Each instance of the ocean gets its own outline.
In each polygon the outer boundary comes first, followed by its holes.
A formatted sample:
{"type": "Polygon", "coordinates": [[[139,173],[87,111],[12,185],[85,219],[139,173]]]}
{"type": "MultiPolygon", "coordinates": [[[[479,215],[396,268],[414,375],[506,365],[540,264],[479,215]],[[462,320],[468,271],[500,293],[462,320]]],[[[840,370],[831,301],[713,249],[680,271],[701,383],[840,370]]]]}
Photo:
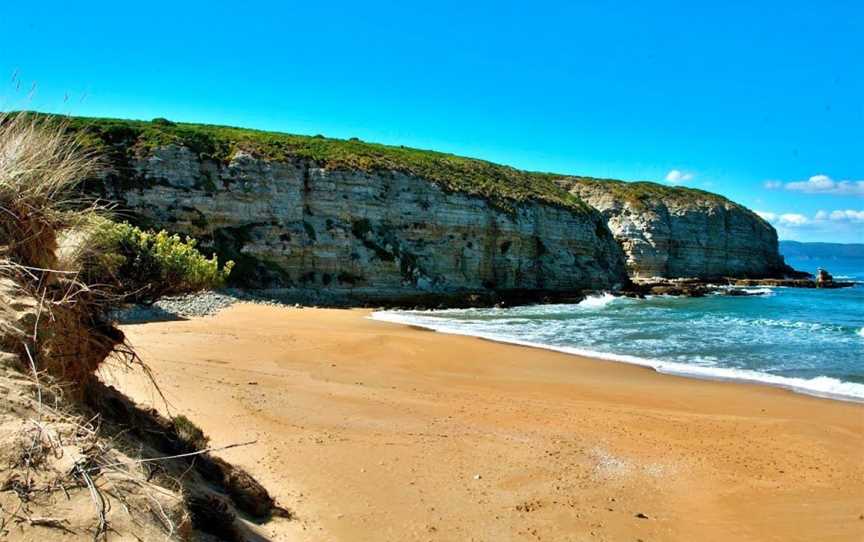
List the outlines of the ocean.
{"type": "Polygon", "coordinates": [[[659,372],[700,378],[757,382],[828,398],[864,402],[864,259],[821,261],[786,259],[794,268],[812,272],[822,264],[838,279],[856,281],[855,287],[831,290],[787,288],[748,288],[756,296],[709,296],[702,298],[682,298],[655,296],[640,300],[603,294],[592,296],[577,304],[534,305],[502,309],[486,308],[421,311],[378,311],[371,318],[414,325],[442,332],[473,336],[652,367],[659,372]]]}

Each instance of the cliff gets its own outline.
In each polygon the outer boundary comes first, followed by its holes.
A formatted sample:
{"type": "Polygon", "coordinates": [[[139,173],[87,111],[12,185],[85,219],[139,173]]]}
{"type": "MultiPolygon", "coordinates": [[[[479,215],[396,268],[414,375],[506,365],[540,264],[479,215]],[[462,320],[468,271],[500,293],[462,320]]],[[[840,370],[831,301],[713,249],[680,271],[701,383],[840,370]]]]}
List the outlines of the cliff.
{"type": "Polygon", "coordinates": [[[238,262],[234,274],[245,286],[290,289],[293,296],[326,302],[475,302],[507,296],[577,294],[585,290],[619,288],[632,277],[761,277],[781,275],[786,268],[778,252],[776,231],[754,213],[722,197],[697,190],[520,171],[513,168],[447,154],[347,140],[291,135],[206,125],[176,124],[159,118],[151,122],[74,118],[65,121],[84,141],[109,158],[107,171],[88,189],[120,203],[138,223],[198,237],[203,247],[238,262]]]}
{"type": "Polygon", "coordinates": [[[325,302],[467,302],[473,294],[491,299],[523,295],[578,295],[583,290],[618,288],[628,282],[621,252],[600,213],[556,185],[550,177],[450,155],[349,141],[281,135],[214,127],[79,119],[72,123],[109,157],[109,168],[90,188],[130,210],[140,223],[194,236],[221,255],[238,262],[234,272],[249,287],[290,288],[293,296],[325,302]]]}
{"type": "Polygon", "coordinates": [[[752,211],[718,195],[695,189],[665,186],[648,182],[626,183],[620,181],[579,178],[559,180],[561,186],[599,210],[624,251],[629,275],[635,278],[659,277],[670,278],[685,277],[705,279],[728,277],[769,277],[782,276],[790,270],[779,253],[777,233],[773,227],[752,211]]]}

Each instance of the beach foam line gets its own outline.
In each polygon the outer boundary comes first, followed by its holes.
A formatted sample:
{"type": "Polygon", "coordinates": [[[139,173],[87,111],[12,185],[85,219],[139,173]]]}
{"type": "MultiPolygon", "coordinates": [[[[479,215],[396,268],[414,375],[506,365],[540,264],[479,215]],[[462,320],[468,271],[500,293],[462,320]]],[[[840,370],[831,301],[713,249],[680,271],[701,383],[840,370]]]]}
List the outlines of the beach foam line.
{"type": "MultiPolygon", "coordinates": [[[[787,389],[799,393],[829,399],[864,403],[864,384],[843,381],[832,377],[820,376],[809,379],[775,375],[752,370],[721,367],[708,367],[639,357],[630,355],[601,352],[574,347],[543,344],[490,333],[477,333],[457,326],[440,323],[433,324],[424,319],[393,311],[375,311],[368,318],[373,320],[413,326],[447,334],[470,336],[507,344],[543,349],[567,354],[625,363],[647,367],[664,374],[708,380],[739,382],[760,384],[787,389]]],[[[864,336],[864,328],[858,332],[864,336]]]]}

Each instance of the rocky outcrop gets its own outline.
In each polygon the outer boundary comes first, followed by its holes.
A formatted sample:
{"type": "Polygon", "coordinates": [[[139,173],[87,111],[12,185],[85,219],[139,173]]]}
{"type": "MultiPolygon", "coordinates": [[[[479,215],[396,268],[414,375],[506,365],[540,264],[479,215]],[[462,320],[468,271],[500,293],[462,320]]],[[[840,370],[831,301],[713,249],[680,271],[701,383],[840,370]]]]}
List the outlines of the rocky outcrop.
{"type": "Polygon", "coordinates": [[[666,187],[652,183],[629,183],[573,178],[559,181],[562,186],[600,211],[624,251],[629,274],[634,278],[657,277],[690,277],[710,280],[725,277],[767,277],[782,276],[789,271],[778,251],[778,238],[774,228],[753,212],[718,195],[691,189],[666,187]]]}
{"type": "Polygon", "coordinates": [[[183,145],[164,145],[134,156],[127,154],[103,177],[100,189],[106,197],[118,201],[148,225],[194,236],[224,257],[236,260],[235,274],[249,286],[268,288],[289,288],[293,294],[375,302],[405,302],[493,293],[500,296],[526,291],[556,294],[591,289],[615,289],[627,283],[622,254],[600,213],[587,207],[558,205],[534,199],[515,202],[507,208],[481,196],[449,190],[422,177],[397,170],[364,170],[327,167],[308,158],[276,160],[259,158],[245,151],[234,152],[227,161],[209,159],[183,145]]]}
{"type": "Polygon", "coordinates": [[[854,287],[857,283],[850,281],[836,281],[829,273],[828,276],[819,275],[814,279],[808,278],[760,279],[731,279],[729,283],[736,286],[757,287],[763,286],[776,287],[813,288],[833,289],[854,287]]]}

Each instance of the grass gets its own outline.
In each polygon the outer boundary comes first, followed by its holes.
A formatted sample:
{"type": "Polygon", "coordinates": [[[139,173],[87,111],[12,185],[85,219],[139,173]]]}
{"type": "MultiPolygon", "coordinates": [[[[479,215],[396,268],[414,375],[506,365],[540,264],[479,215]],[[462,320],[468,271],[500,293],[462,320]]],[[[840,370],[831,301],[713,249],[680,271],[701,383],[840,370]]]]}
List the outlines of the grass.
{"type": "Polygon", "coordinates": [[[515,204],[529,200],[536,200],[583,212],[591,211],[581,200],[556,184],[557,175],[524,171],[490,162],[438,152],[364,142],[356,138],[346,140],[315,136],[306,136],[202,124],[174,123],[161,118],[148,121],[70,117],[64,119],[70,130],[91,147],[109,156],[121,151],[125,155],[145,156],[157,147],[172,144],[187,146],[203,158],[226,163],[239,149],[266,159],[280,161],[311,160],[328,169],[349,169],[369,172],[396,171],[425,178],[446,190],[483,196],[500,205],[510,208],[515,204]]]}
{"type": "Polygon", "coordinates": [[[674,201],[689,203],[704,201],[719,203],[726,203],[740,207],[723,196],[702,190],[688,187],[674,187],[651,182],[627,182],[609,179],[598,179],[581,177],[566,178],[565,183],[571,183],[589,187],[599,187],[610,192],[615,199],[623,200],[635,205],[645,205],[657,200],[674,201]]]}
{"type": "Polygon", "coordinates": [[[601,184],[617,197],[635,204],[643,204],[655,198],[672,198],[682,201],[700,201],[729,202],[725,198],[702,190],[680,187],[672,187],[650,182],[630,182],[527,171],[486,161],[433,151],[365,142],[355,138],[344,140],[320,136],[307,136],[205,124],[176,123],[163,118],[146,121],[79,117],[63,117],[63,122],[86,145],[109,157],[147,156],[154,148],[172,144],[186,146],[202,158],[227,163],[236,152],[242,150],[259,157],[277,161],[311,160],[328,169],[348,169],[368,172],[395,171],[422,177],[450,191],[483,196],[502,208],[513,210],[514,205],[529,200],[536,200],[583,212],[590,212],[590,207],[567,189],[569,183],[588,184],[601,184]]]}
{"type": "Polygon", "coordinates": [[[78,200],[74,190],[80,181],[93,175],[98,167],[98,158],[79,139],[67,133],[65,121],[47,124],[43,119],[34,116],[0,113],[0,257],[7,258],[23,266],[46,268],[53,265],[57,231],[69,227],[86,218],[89,210],[78,200]]]}
{"type": "Polygon", "coordinates": [[[667,204],[675,202],[680,204],[689,205],[705,202],[711,204],[728,206],[750,215],[753,219],[767,227],[771,227],[767,221],[751,210],[720,195],[698,189],[686,187],[675,187],[649,182],[629,182],[607,179],[596,179],[581,177],[572,177],[564,182],[590,187],[598,187],[610,192],[614,199],[624,201],[628,203],[637,210],[644,209],[654,206],[656,202],[662,201],[667,204]]]}

